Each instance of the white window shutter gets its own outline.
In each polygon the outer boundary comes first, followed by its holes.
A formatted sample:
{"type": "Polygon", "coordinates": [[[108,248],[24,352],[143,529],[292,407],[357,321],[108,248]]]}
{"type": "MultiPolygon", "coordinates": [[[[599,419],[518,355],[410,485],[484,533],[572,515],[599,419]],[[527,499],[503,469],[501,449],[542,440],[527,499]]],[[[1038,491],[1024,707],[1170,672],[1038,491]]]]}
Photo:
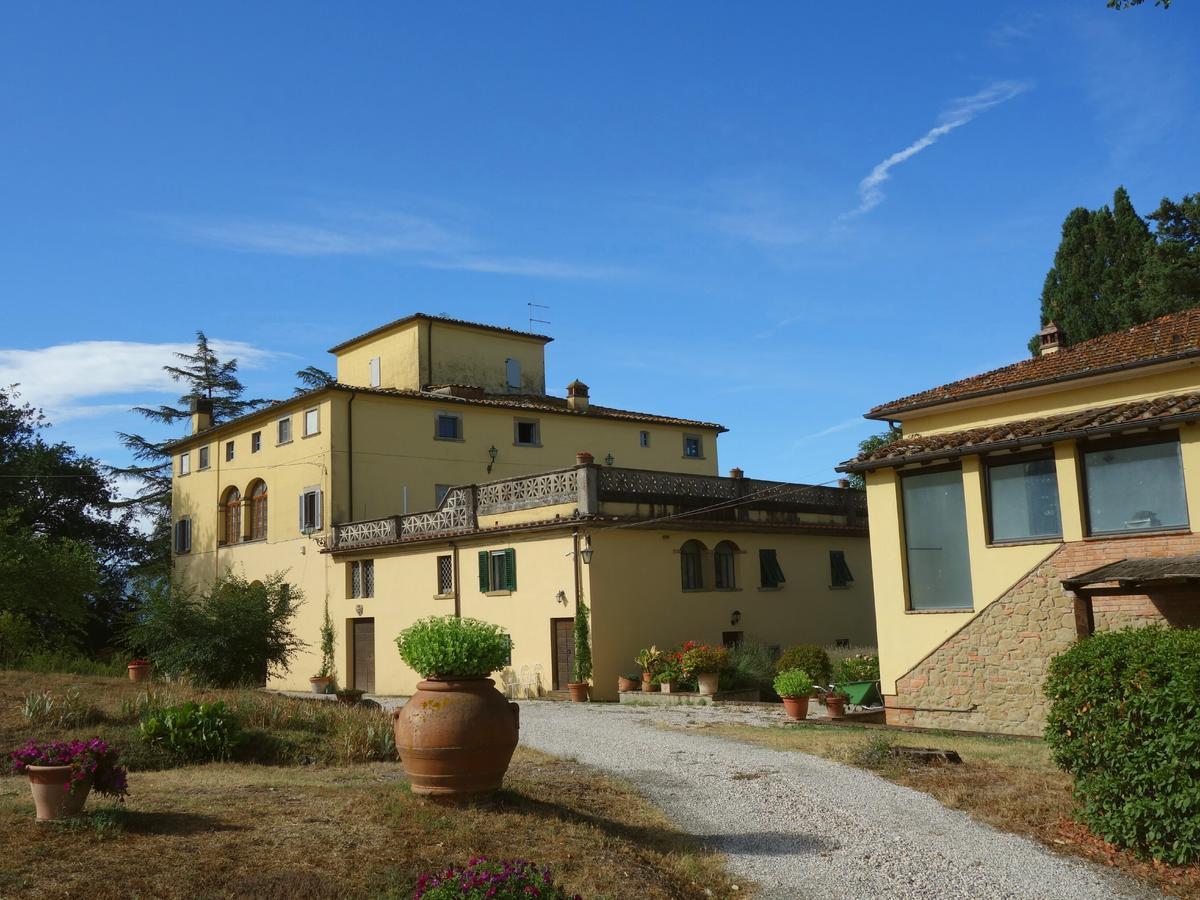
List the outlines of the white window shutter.
{"type": "Polygon", "coordinates": [[[381,384],[381,357],[374,357],[369,360],[370,382],[370,387],[379,387],[381,384]]]}
{"type": "Polygon", "coordinates": [[[313,525],[315,530],[320,530],[322,526],[322,506],[323,492],[319,490],[315,492],[315,508],[314,521],[313,525]]]}
{"type": "Polygon", "coordinates": [[[298,519],[299,523],[299,529],[302,533],[305,529],[305,495],[302,491],[299,496],[299,515],[298,519]]]}

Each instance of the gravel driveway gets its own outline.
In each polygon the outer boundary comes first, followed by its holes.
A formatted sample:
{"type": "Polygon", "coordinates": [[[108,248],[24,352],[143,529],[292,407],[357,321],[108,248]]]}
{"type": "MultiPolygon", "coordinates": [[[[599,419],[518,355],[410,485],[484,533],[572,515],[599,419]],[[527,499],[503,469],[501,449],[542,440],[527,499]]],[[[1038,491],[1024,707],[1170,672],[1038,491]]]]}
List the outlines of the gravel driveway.
{"type": "Polygon", "coordinates": [[[765,898],[1046,898],[1061,900],[1160,896],[1148,888],[1100,867],[1058,856],[1023,838],[1003,833],[946,808],[927,795],[890,783],[867,772],[806,754],[780,751],[688,732],[664,731],[655,722],[677,723],[715,715],[708,709],[624,707],[612,704],[521,703],[521,744],[547,753],[570,758],[628,779],[684,829],[727,856],[732,872],[759,885],[765,898]]]}

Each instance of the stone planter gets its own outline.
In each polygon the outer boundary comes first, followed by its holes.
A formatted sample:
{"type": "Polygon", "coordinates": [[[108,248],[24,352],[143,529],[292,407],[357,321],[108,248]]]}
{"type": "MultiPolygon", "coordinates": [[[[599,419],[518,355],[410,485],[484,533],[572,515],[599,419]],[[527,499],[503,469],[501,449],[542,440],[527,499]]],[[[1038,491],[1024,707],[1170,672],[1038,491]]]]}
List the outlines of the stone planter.
{"type": "Polygon", "coordinates": [[[568,689],[571,702],[588,702],[590,686],[588,682],[582,682],[576,683],[568,682],[568,689]]]}
{"type": "Polygon", "coordinates": [[[719,681],[719,673],[697,673],[697,678],[699,689],[701,695],[711,696],[717,692],[719,681]]]}
{"type": "Polygon", "coordinates": [[[142,682],[150,680],[152,664],[148,662],[132,662],[127,665],[127,669],[129,680],[136,682],[142,682]]]}
{"type": "Polygon", "coordinates": [[[678,684],[675,682],[669,681],[660,682],[660,690],[664,693],[673,693],[678,692],[678,684]]]}
{"type": "Polygon", "coordinates": [[[619,692],[624,692],[637,691],[639,688],[639,682],[635,679],[628,678],[624,676],[619,676],[618,681],[618,688],[619,692]]]}
{"type": "Polygon", "coordinates": [[[36,809],[36,817],[38,821],[51,821],[78,815],[82,810],[91,788],[91,777],[79,783],[72,790],[67,790],[72,770],[72,766],[44,766],[28,765],[26,769],[36,809]]]}
{"type": "Polygon", "coordinates": [[[344,689],[336,692],[337,700],[344,704],[354,706],[360,703],[365,692],[361,690],[353,689],[344,689]]]}
{"type": "Polygon", "coordinates": [[[335,680],[332,676],[314,676],[310,678],[310,688],[313,693],[320,694],[325,694],[330,693],[335,680]]]}
{"type": "Polygon", "coordinates": [[[518,740],[519,726],[519,706],[507,701],[490,678],[465,678],[456,680],[430,679],[419,683],[418,690],[406,705],[393,714],[396,745],[413,793],[451,801],[465,800],[494,791],[499,788],[518,740]]]}
{"type": "Polygon", "coordinates": [[[782,700],[785,710],[790,717],[797,720],[803,720],[807,718],[809,701],[809,697],[806,696],[802,697],[783,697],[782,700]]]}

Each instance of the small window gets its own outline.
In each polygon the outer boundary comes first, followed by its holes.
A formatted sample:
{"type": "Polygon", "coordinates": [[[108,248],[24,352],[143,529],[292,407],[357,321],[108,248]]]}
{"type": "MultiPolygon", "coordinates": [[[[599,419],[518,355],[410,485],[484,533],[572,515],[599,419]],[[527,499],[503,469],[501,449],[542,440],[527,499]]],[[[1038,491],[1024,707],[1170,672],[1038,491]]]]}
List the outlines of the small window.
{"type": "Polygon", "coordinates": [[[509,548],[501,550],[479,552],[479,572],[480,590],[485,593],[505,590],[512,591],[516,589],[516,574],[515,549],[509,548]]]}
{"type": "Polygon", "coordinates": [[[450,489],[452,485],[444,484],[435,484],[435,506],[440,506],[443,500],[450,489]]]}
{"type": "Polygon", "coordinates": [[[319,409],[306,410],[304,419],[305,437],[319,433],[320,427],[319,409]]]}
{"type": "Polygon", "coordinates": [[[381,386],[381,357],[374,357],[369,360],[369,387],[377,387],[381,386]]]}
{"type": "Polygon", "coordinates": [[[733,649],[741,646],[744,639],[744,632],[740,631],[726,631],[722,633],[722,645],[728,649],[733,649]]]}
{"type": "Polygon", "coordinates": [[[540,446],[540,429],[538,420],[525,420],[519,419],[514,422],[515,430],[515,434],[514,441],[516,445],[523,446],[540,446]]]}
{"type": "Polygon", "coordinates": [[[715,588],[731,590],[736,588],[736,578],[735,565],[737,548],[731,541],[723,541],[718,543],[714,551],[715,573],[715,588]]]}
{"type": "Polygon", "coordinates": [[[174,532],[174,548],[176,553],[181,554],[190,552],[191,546],[191,521],[190,517],[182,517],[175,523],[174,532]]]}
{"type": "Polygon", "coordinates": [[[851,647],[851,643],[849,638],[836,638],[835,641],[835,648],[840,649],[847,649],[851,647]]]}
{"type": "Polygon", "coordinates": [[[641,448],[650,448],[650,431],[642,430],[639,435],[639,443],[641,448]]]}
{"type": "Polygon", "coordinates": [[[436,416],[435,425],[435,438],[441,440],[453,440],[457,441],[463,439],[462,416],[455,414],[438,412],[436,416]]]}
{"type": "Polygon", "coordinates": [[[277,444],[283,444],[289,443],[292,439],[292,426],[291,417],[278,420],[277,427],[277,444]]]}
{"type": "Polygon", "coordinates": [[[1085,445],[1083,454],[1089,534],[1106,534],[1186,527],[1189,523],[1179,442],[1177,436],[1165,442],[1127,444],[1092,450],[1085,445]]]}
{"type": "Polygon", "coordinates": [[[437,568],[437,593],[440,595],[448,595],[454,593],[453,564],[451,555],[439,555],[436,562],[437,568]]]}
{"type": "Polygon", "coordinates": [[[182,453],[179,460],[179,475],[186,475],[190,473],[190,453],[182,453]]]}
{"type": "Polygon", "coordinates": [[[314,487],[304,490],[299,496],[299,528],[302,533],[310,533],[321,529],[322,503],[322,494],[320,488],[314,487]]]}
{"type": "Polygon", "coordinates": [[[511,389],[520,389],[522,386],[520,361],[509,357],[506,361],[506,380],[507,386],[511,389]]]}
{"type": "Polygon", "coordinates": [[[778,561],[776,549],[760,549],[759,553],[760,565],[760,585],[765,588],[777,588],[783,585],[786,579],[778,561]]]}
{"type": "Polygon", "coordinates": [[[225,445],[225,461],[233,461],[235,456],[235,441],[227,441],[225,445]]]}
{"type": "Polygon", "coordinates": [[[198,449],[198,469],[202,470],[210,467],[210,447],[205,446],[198,449]]]}
{"type": "Polygon", "coordinates": [[[261,431],[252,432],[251,439],[251,452],[256,453],[260,452],[262,444],[262,438],[261,431]]]}
{"type": "Polygon", "coordinates": [[[350,565],[350,575],[351,579],[350,590],[350,597],[357,599],[374,597],[374,560],[353,561],[350,565]]]}
{"type": "Polygon", "coordinates": [[[847,587],[855,580],[845,559],[844,551],[835,550],[829,550],[831,587],[847,587]]]}
{"type": "Polygon", "coordinates": [[[701,437],[696,435],[685,435],[683,439],[683,456],[686,458],[703,458],[703,447],[701,437]]]}
{"type": "Polygon", "coordinates": [[[684,543],[680,551],[681,571],[681,585],[684,590],[700,590],[704,588],[703,567],[704,545],[696,540],[690,540],[684,543]]]}

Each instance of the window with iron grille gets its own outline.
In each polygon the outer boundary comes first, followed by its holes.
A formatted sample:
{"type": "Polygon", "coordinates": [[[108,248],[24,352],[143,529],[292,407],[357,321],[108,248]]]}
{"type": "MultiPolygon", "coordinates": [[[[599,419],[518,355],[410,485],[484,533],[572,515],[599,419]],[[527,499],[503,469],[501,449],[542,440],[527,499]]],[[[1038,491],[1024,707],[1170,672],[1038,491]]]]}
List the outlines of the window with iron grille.
{"type": "Polygon", "coordinates": [[[683,590],[696,590],[703,589],[704,585],[703,572],[702,568],[705,546],[697,540],[690,540],[685,542],[680,551],[681,569],[681,582],[683,590]]]}
{"type": "Polygon", "coordinates": [[[436,560],[437,570],[437,593],[440,595],[446,595],[454,593],[453,563],[451,555],[439,555],[436,560]]]}
{"type": "Polygon", "coordinates": [[[848,587],[854,580],[853,576],[845,559],[844,551],[836,550],[829,551],[831,577],[831,587],[848,587]]]}
{"type": "Polygon", "coordinates": [[[350,592],[352,598],[370,598],[374,596],[374,573],[373,560],[360,560],[351,563],[351,588],[350,592]]]}
{"type": "Polygon", "coordinates": [[[760,572],[761,586],[767,588],[776,588],[782,585],[786,580],[778,561],[776,550],[772,549],[760,549],[759,553],[760,559],[760,572]]]}

